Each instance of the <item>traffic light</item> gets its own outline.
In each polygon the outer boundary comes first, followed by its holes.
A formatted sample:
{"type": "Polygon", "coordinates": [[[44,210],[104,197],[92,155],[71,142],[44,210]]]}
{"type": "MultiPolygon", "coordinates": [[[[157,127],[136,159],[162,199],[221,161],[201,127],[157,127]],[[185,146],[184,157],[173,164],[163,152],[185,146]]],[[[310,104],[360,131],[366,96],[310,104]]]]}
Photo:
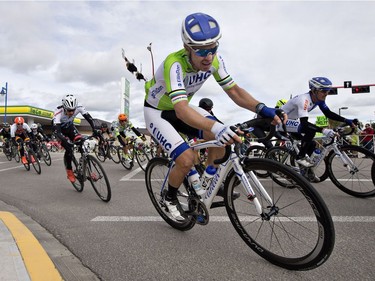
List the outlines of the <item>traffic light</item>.
{"type": "Polygon", "coordinates": [[[365,93],[369,93],[370,91],[370,86],[353,86],[352,89],[352,93],[354,94],[365,93]]]}
{"type": "Polygon", "coordinates": [[[329,95],[338,95],[338,89],[336,88],[331,88],[331,89],[328,94],[329,95]]]}

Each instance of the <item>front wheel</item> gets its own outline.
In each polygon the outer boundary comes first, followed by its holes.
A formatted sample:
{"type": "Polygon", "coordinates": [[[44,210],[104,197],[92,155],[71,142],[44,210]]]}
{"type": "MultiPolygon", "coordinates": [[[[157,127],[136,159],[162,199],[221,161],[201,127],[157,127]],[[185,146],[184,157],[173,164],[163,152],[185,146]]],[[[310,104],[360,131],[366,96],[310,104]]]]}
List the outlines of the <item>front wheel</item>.
{"type": "MultiPolygon", "coordinates": [[[[172,165],[172,162],[166,158],[156,157],[151,159],[146,167],[145,176],[146,187],[150,198],[152,203],[159,214],[168,224],[174,228],[182,231],[186,231],[191,229],[195,225],[195,221],[188,217],[187,216],[186,221],[178,221],[173,218],[168,211],[167,207],[164,202],[165,196],[168,188],[167,181],[169,175],[170,165],[172,165]]],[[[183,206],[188,206],[188,195],[186,183],[183,183],[179,189],[178,196],[179,203],[183,206]]]]}
{"type": "Polygon", "coordinates": [[[336,155],[333,150],[328,156],[327,165],[328,166],[329,176],[332,181],[339,189],[348,194],[357,197],[363,198],[375,196],[375,155],[368,150],[362,147],[350,145],[340,147],[341,156],[336,155]]]}
{"type": "Polygon", "coordinates": [[[135,153],[135,157],[137,161],[137,162],[143,171],[147,170],[146,169],[147,164],[149,161],[150,160],[148,154],[143,150],[136,149],[135,153]]]}
{"type": "Polygon", "coordinates": [[[40,155],[43,159],[43,160],[47,166],[51,166],[51,156],[48,150],[46,145],[44,144],[43,143],[40,149],[40,154],[42,155],[40,155]]]}
{"type": "Polygon", "coordinates": [[[36,174],[41,174],[41,166],[39,161],[35,153],[35,152],[30,149],[28,153],[28,160],[30,164],[31,162],[31,164],[36,172],[38,173],[36,174]]]}
{"type": "Polygon", "coordinates": [[[123,166],[125,169],[130,170],[133,168],[134,164],[134,157],[132,153],[133,152],[127,151],[129,152],[125,155],[122,148],[120,147],[118,147],[118,153],[120,161],[120,162],[123,166]]]}
{"type": "Polygon", "coordinates": [[[225,203],[227,212],[232,224],[245,243],[256,253],[273,264],[291,270],[306,270],[316,268],[325,262],[331,254],[334,247],[335,235],[334,227],[329,210],[321,197],[307,180],[286,166],[268,159],[253,159],[246,159],[243,168],[249,181],[255,192],[256,198],[261,205],[262,215],[257,212],[253,200],[248,199],[248,195],[235,172],[231,170],[225,182],[225,203]],[[282,182],[291,185],[295,188],[282,188],[273,180],[256,178],[257,173],[268,173],[279,178],[283,178],[282,182]],[[235,191],[240,192],[240,197],[234,201],[232,196],[235,191]]]}
{"type": "Polygon", "coordinates": [[[97,159],[90,155],[87,156],[86,170],[87,168],[86,174],[87,178],[90,182],[94,190],[101,200],[105,202],[109,202],[111,198],[111,189],[109,181],[107,176],[103,168],[100,163],[97,159]]]}

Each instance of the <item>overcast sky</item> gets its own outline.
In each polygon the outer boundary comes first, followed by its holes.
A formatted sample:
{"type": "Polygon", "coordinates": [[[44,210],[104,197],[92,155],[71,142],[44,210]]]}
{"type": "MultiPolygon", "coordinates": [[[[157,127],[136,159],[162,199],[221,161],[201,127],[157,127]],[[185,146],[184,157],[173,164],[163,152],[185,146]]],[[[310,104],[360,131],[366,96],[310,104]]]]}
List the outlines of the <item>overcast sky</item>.
{"type": "MultiPolygon", "coordinates": [[[[51,110],[61,103],[61,98],[68,93],[74,93],[93,117],[111,121],[115,119],[120,111],[120,80],[123,75],[131,82],[131,95],[130,118],[135,126],[144,126],[143,109],[144,83],[138,81],[126,69],[121,56],[121,48],[125,49],[127,58],[134,59],[138,69],[142,63],[142,71],[146,78],[151,79],[151,57],[147,47],[151,41],[156,68],[168,54],[183,48],[180,33],[182,20],[190,13],[203,12],[213,16],[219,23],[223,33],[219,50],[225,61],[227,69],[237,83],[269,106],[274,106],[277,100],[307,92],[309,78],[316,76],[327,76],[335,85],[342,86],[344,81],[351,80],[355,84],[375,84],[375,2],[341,1],[188,1],[8,1],[0,1],[0,87],[8,83],[8,105],[29,105],[51,110]]],[[[372,93],[352,95],[349,89],[339,90],[338,96],[329,96],[326,101],[331,110],[338,113],[340,107],[349,107],[340,113],[347,118],[358,118],[364,122],[375,119],[375,87],[371,87],[372,93]]],[[[236,123],[252,118],[253,113],[238,108],[211,78],[191,100],[196,105],[202,97],[213,98],[215,114],[226,123],[236,123]]],[[[315,109],[311,116],[321,115],[319,109],[315,109]]],[[[4,106],[4,97],[0,97],[0,104],[4,106]]]]}

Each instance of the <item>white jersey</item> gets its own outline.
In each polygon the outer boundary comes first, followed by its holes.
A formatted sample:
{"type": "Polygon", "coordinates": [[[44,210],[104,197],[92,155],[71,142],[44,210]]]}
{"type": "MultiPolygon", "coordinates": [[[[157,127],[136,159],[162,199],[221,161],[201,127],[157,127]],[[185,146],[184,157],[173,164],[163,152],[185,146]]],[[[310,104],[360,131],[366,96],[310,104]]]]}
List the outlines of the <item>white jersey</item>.
{"type": "Polygon", "coordinates": [[[87,113],[88,113],[83,106],[77,106],[72,116],[69,117],[69,116],[65,114],[64,108],[62,107],[57,108],[57,109],[54,114],[53,123],[54,125],[61,124],[61,128],[67,128],[72,125],[73,125],[74,118],[79,114],[83,115],[87,113]]]}
{"type": "Polygon", "coordinates": [[[313,103],[311,98],[310,93],[306,93],[294,97],[287,102],[286,104],[281,107],[286,114],[288,115],[288,119],[292,119],[296,120],[303,117],[308,117],[308,113],[315,108],[318,104],[313,103]]]}
{"type": "Polygon", "coordinates": [[[23,123],[22,127],[19,128],[16,123],[15,123],[11,125],[10,130],[10,134],[13,139],[16,135],[19,136],[23,134],[26,136],[26,132],[31,133],[31,130],[28,124],[27,123],[23,123]]]}

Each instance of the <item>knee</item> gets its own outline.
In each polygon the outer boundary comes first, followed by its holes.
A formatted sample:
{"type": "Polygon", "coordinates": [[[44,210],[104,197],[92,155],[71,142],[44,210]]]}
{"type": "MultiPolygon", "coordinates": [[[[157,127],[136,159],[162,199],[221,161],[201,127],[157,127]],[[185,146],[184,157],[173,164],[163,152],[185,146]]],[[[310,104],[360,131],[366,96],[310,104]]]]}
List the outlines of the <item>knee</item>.
{"type": "Polygon", "coordinates": [[[177,158],[175,162],[176,162],[176,166],[184,172],[186,172],[186,173],[191,169],[194,164],[195,154],[192,149],[188,149],[177,158]]]}

